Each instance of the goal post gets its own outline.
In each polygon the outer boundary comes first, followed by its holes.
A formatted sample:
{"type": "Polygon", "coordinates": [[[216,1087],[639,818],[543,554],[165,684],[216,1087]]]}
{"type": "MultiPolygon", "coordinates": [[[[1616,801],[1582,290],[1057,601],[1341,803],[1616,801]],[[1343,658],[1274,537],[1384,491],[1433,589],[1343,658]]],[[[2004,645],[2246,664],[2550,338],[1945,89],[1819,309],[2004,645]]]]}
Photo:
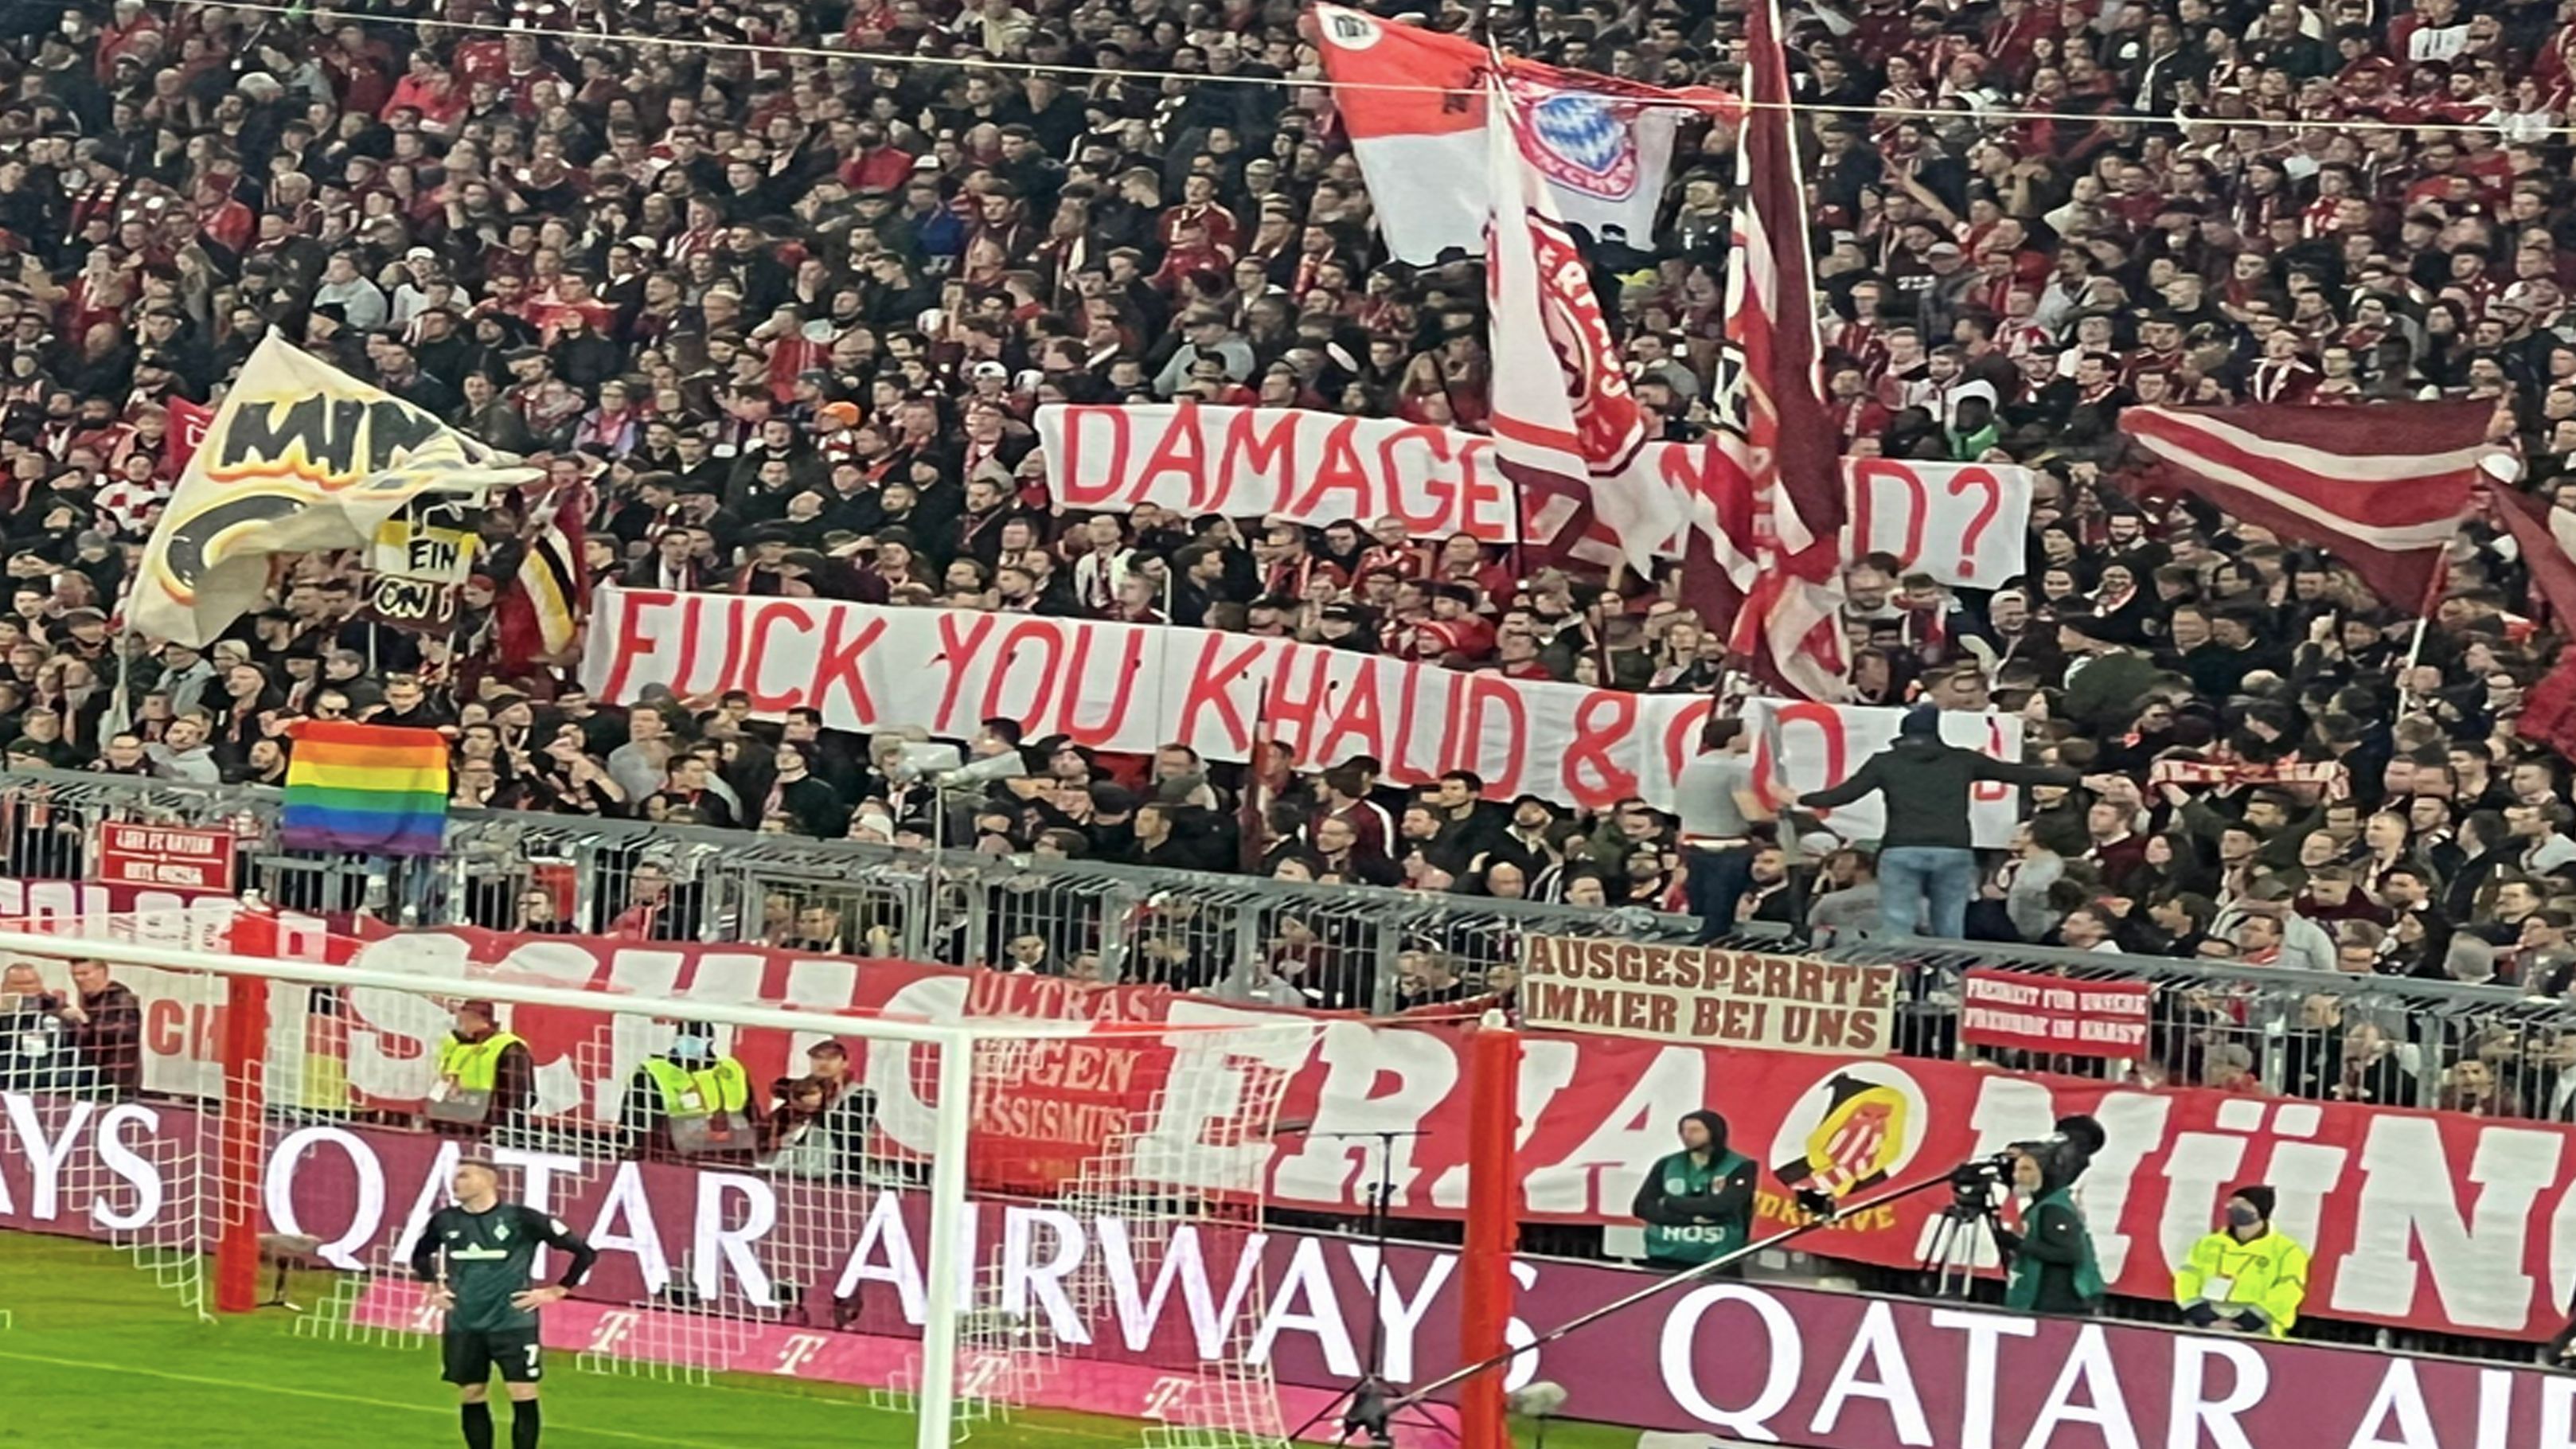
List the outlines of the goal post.
{"type": "Polygon", "coordinates": [[[12,1116],[42,1134],[58,1212],[37,1230],[104,1238],[133,1250],[226,1313],[280,1301],[292,1271],[328,1272],[327,1305],[298,1331],[356,1342],[409,1344],[436,1326],[409,1266],[415,1238],[465,1156],[498,1163],[505,1195],[563,1219],[603,1254],[590,1282],[547,1316],[546,1342],[587,1370],[691,1378],[735,1371],[842,1384],[914,1414],[917,1444],[947,1446],[966,1421],[1027,1406],[1146,1419],[1154,1443],[1214,1449],[1284,1440],[1277,1390],[1255,1344],[1265,1296],[1262,1236],[1268,1145],[1306,1022],[1191,1024],[1029,1016],[946,1019],[805,1007],[764,999],[751,977],[733,999],[622,994],[559,984],[517,952],[508,967],[460,958],[441,940],[369,950],[363,964],[287,958],[263,913],[246,909],[216,936],[157,918],[88,923],[90,935],[0,927],[0,954],[61,989],[75,962],[99,963],[142,1000],[152,1055],[138,1085],[83,1075],[6,1083],[12,1116]],[[482,1025],[495,1032],[451,1053],[451,1024],[482,1025]]]}

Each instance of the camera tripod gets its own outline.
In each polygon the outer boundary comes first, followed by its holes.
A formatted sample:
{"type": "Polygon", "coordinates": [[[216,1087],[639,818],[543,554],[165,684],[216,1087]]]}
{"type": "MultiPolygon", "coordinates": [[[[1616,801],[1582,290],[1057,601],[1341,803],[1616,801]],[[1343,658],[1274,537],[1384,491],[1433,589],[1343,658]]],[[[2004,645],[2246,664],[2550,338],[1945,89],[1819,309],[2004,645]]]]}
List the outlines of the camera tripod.
{"type": "Polygon", "coordinates": [[[1369,1198],[1368,1233],[1373,1250],[1369,1287],[1369,1339],[1360,1377],[1328,1401],[1288,1437],[1293,1441],[1305,1441],[1311,1432],[1339,1412],[1340,1431],[1333,1443],[1357,1442],[1386,1446],[1394,1444],[1390,1421],[1395,1413],[1411,1406],[1419,1427],[1441,1436],[1454,1432],[1409,1399],[1400,1399],[1383,1378],[1386,1330],[1384,1310],[1392,1189],[1392,1149],[1397,1139],[1427,1135],[1419,1129],[1307,1134],[1314,1137],[1373,1140],[1376,1145],[1378,1173],[1369,1198]]]}
{"type": "Polygon", "coordinates": [[[1978,1230],[1981,1225],[1998,1261],[2008,1261],[2002,1227],[1991,1195],[1992,1183],[1981,1178],[1973,1187],[1953,1179],[1953,1199],[1935,1218],[1931,1237],[1918,1267],[1930,1278],[1932,1296],[1965,1300],[1973,1296],[1977,1268],[1978,1230]]]}

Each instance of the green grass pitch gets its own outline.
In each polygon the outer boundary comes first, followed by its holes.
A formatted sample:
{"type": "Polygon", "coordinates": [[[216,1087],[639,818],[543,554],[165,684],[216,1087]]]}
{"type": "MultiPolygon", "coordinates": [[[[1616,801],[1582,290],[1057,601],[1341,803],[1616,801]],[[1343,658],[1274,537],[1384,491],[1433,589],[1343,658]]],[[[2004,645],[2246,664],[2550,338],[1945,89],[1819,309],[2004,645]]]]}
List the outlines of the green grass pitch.
{"type": "MultiPolygon", "coordinates": [[[[295,1333],[295,1315],[279,1309],[202,1324],[120,1252],[70,1241],[0,1231],[0,1384],[0,1447],[27,1449],[401,1449],[460,1444],[452,1389],[439,1381],[435,1346],[404,1350],[334,1342],[295,1333]]],[[[910,1415],[870,1404],[863,1394],[757,1376],[721,1376],[711,1385],[689,1385],[578,1371],[570,1354],[556,1354],[544,1385],[548,1449],[613,1449],[624,1444],[700,1449],[911,1449],[910,1415]]],[[[1145,1425],[1057,1413],[1023,1413],[972,1427],[967,1449],[1113,1449],[1142,1444],[1145,1425]]],[[[1548,1430],[1548,1449],[1634,1449],[1636,1433],[1566,1424],[1548,1430]]],[[[323,1284],[299,1280],[297,1301],[319,1301],[323,1284]]],[[[506,1444],[508,1412],[495,1385],[495,1421],[506,1444]]]]}

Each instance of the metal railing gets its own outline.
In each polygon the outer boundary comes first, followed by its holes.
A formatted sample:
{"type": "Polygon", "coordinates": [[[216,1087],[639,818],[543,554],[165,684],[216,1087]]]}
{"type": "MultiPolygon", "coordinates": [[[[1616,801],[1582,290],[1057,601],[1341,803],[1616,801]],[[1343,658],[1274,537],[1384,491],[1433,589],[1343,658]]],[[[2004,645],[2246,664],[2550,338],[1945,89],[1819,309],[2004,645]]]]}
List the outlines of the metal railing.
{"type": "MultiPolygon", "coordinates": [[[[397,923],[517,929],[527,895],[543,892],[579,929],[677,939],[795,944],[851,954],[1159,982],[1239,999],[1384,1013],[1415,1000],[1414,989],[1454,980],[1479,988],[1518,959],[1523,938],[1538,933],[1681,941],[1695,934],[1694,920],[1655,913],[957,851],[929,853],[873,844],[506,811],[457,810],[444,857],[401,860],[287,851],[276,844],[277,792],[42,770],[0,773],[8,875],[29,879],[89,879],[100,825],[112,821],[230,827],[241,841],[241,885],[288,909],[338,913],[365,907],[397,923]],[[637,909],[655,874],[669,881],[656,909],[637,909]]],[[[1896,963],[1905,969],[1896,1051],[2080,1075],[2525,1118],[2576,1120],[2576,1004],[2527,998],[2513,988],[2181,959],[1885,937],[1803,947],[1833,959],[1896,963]],[[2149,1048],[2136,1060],[1994,1051],[1959,1040],[1960,977],[1976,965],[2149,984],[2149,1048]]]]}
{"type": "Polygon", "coordinates": [[[1825,958],[1899,965],[1906,981],[1896,1038],[1900,1054],[1987,1061],[2004,1067],[2125,1080],[2142,1085],[2193,1086],[2381,1106],[2420,1107],[2488,1116],[2576,1122],[2576,1002],[2525,995],[2514,987],[2234,963],[1911,938],[1876,938],[1808,947],[1825,958]],[[2145,982],[2149,988],[2147,1050],[2135,1059],[2040,1054],[1982,1047],[1959,1040],[1959,990],[1963,973],[1980,966],[2083,980],[2145,982]]]}
{"type": "Polygon", "coordinates": [[[578,929],[676,939],[786,944],[955,965],[986,965],[1205,989],[1233,999],[1385,1013],[1450,980],[1481,987],[1497,968],[1517,963],[1523,937],[1540,932],[1685,941],[1697,922],[1635,908],[1604,910],[1488,897],[1402,891],[954,850],[932,853],[875,844],[508,811],[459,809],[450,818],[444,858],[392,859],[283,850],[277,843],[278,792],[261,788],[182,785],[127,776],[37,770],[0,773],[10,875],[21,879],[90,879],[100,826],[111,821],[229,827],[240,841],[239,885],[286,909],[328,913],[368,909],[399,924],[519,928],[527,895],[543,892],[578,929]]]}

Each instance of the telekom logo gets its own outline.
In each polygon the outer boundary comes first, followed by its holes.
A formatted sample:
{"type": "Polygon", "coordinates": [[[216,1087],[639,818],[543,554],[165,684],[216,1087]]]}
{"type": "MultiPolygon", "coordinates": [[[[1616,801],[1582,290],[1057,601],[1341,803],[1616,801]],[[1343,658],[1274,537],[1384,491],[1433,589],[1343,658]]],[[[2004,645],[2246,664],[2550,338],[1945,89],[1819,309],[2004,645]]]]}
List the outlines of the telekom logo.
{"type": "Polygon", "coordinates": [[[829,1341],[824,1335],[811,1333],[797,1333],[789,1336],[781,1348],[775,1373],[786,1376],[798,1376],[804,1367],[819,1356],[829,1341]]]}

